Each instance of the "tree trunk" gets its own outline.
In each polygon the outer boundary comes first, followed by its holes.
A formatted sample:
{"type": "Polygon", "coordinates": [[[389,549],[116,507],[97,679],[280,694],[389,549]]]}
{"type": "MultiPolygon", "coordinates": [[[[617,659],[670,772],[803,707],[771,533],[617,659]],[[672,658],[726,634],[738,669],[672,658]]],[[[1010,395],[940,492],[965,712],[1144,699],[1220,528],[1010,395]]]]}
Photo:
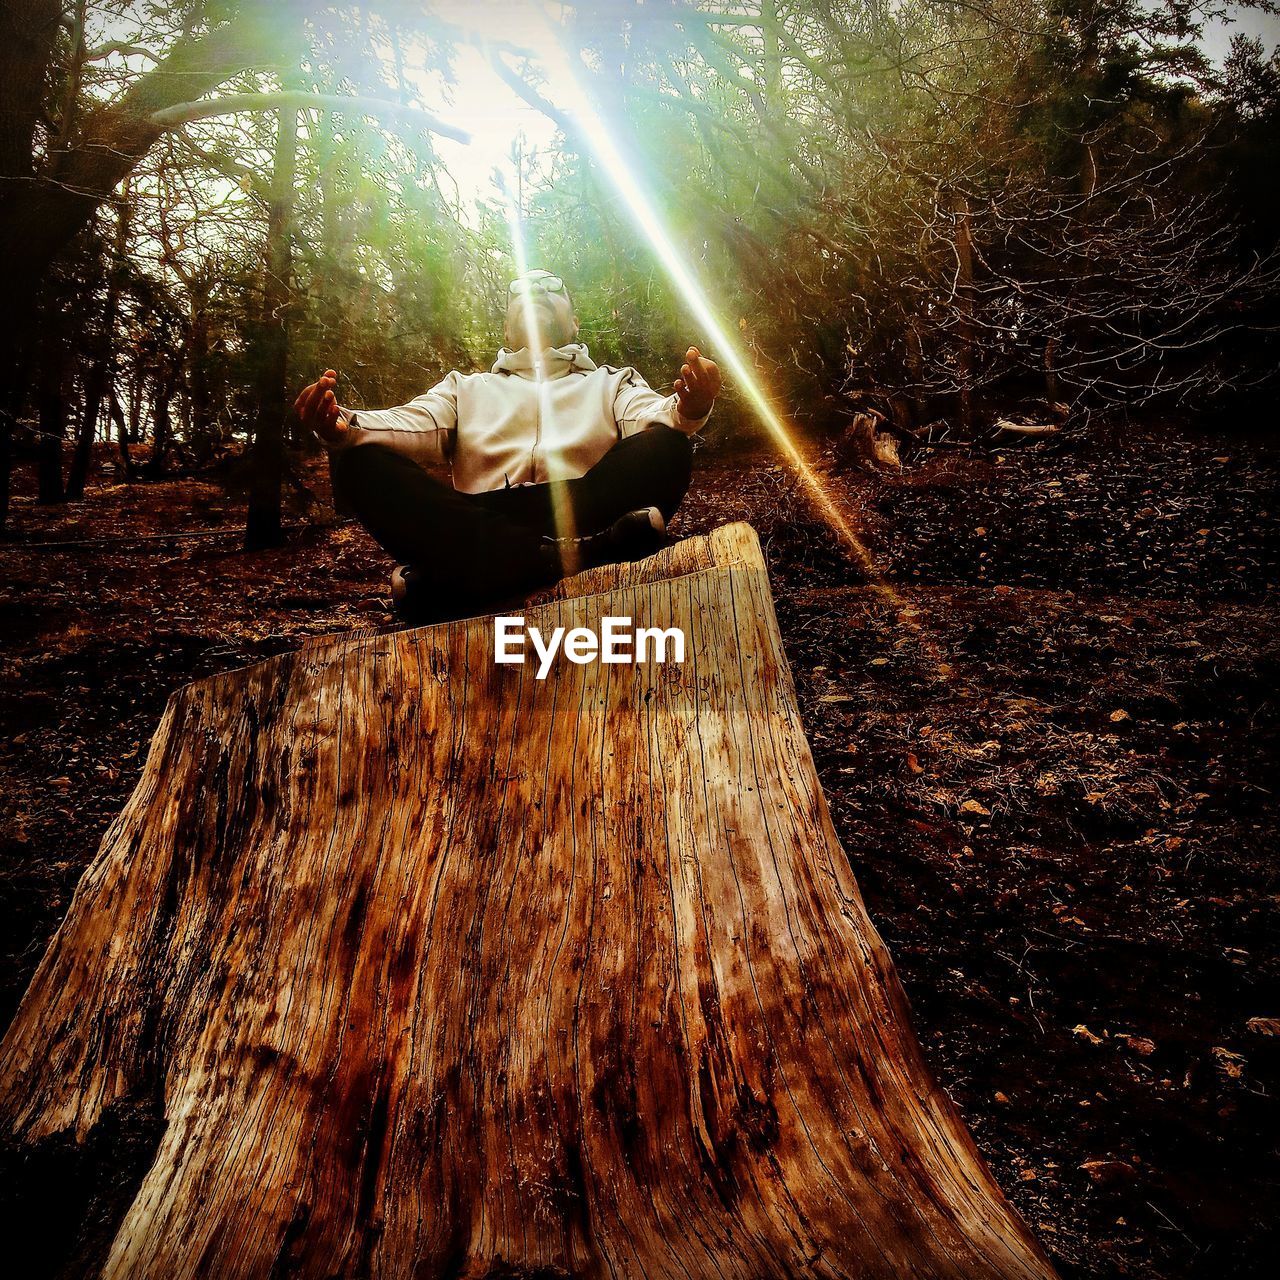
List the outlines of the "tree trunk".
{"type": "Polygon", "coordinates": [[[31,335],[27,334],[12,350],[0,352],[0,372],[9,366],[10,376],[0,376],[0,537],[8,533],[12,488],[12,475],[15,458],[13,435],[21,407],[26,401],[33,373],[33,361],[29,359],[31,335]]]}
{"type": "Polygon", "coordinates": [[[189,390],[190,427],[187,435],[188,443],[200,461],[205,464],[212,458],[215,446],[215,416],[210,375],[211,343],[209,311],[213,276],[202,273],[187,281],[190,300],[190,323],[187,347],[187,383],[189,390]]]}
{"type": "MultiPolygon", "coordinates": [[[[33,184],[35,130],[45,102],[48,77],[62,12],[60,0],[0,0],[0,225],[33,184]]],[[[42,273],[33,273],[30,288],[13,289],[15,266],[25,255],[25,245],[20,253],[6,252],[6,305],[0,309],[0,533],[7,529],[13,456],[12,433],[14,419],[21,409],[27,379],[24,375],[29,350],[28,341],[34,313],[34,285],[42,273]]],[[[22,242],[10,238],[2,241],[9,248],[22,242]]]]}
{"type": "Polygon", "coordinates": [[[156,374],[153,410],[153,430],[151,455],[144,467],[145,474],[150,478],[158,478],[164,474],[169,453],[173,443],[172,418],[172,400],[177,388],[176,362],[174,367],[166,368],[162,366],[156,374]]]}
{"type": "Polygon", "coordinates": [[[245,543],[248,550],[277,545],[281,540],[281,495],[284,461],[284,418],[287,410],[292,216],[297,158],[298,112],[291,109],[279,111],[273,170],[272,195],[269,209],[261,325],[258,343],[257,413],[250,462],[250,489],[245,543]]]}
{"type": "MultiPolygon", "coordinates": [[[[52,314],[47,318],[40,349],[40,366],[37,396],[39,435],[37,445],[37,501],[41,504],[59,504],[65,500],[62,465],[67,413],[66,398],[66,354],[58,320],[52,314]]],[[[50,311],[56,311],[58,304],[56,300],[50,300],[50,311]]]]}
{"type": "Polygon", "coordinates": [[[1056,403],[1059,399],[1059,388],[1055,365],[1056,339],[1050,337],[1045,344],[1043,356],[1043,367],[1046,399],[1056,403]]]}
{"type": "Polygon", "coordinates": [[[959,269],[957,281],[957,306],[959,311],[957,364],[961,424],[967,432],[974,427],[974,418],[972,394],[975,368],[973,265],[971,217],[968,198],[958,194],[955,204],[956,226],[956,250],[959,269]]]}
{"type": "Polygon", "coordinates": [[[85,385],[85,400],[77,434],[76,444],[68,474],[64,498],[70,501],[77,501],[83,497],[86,482],[92,463],[92,453],[107,384],[107,355],[101,352],[87,373],[85,385]]]}
{"type": "MultiPolygon", "coordinates": [[[[62,12],[61,0],[0,0],[0,176],[7,178],[28,178],[33,170],[33,139],[45,95],[46,83],[62,12]]],[[[5,183],[0,189],[0,211],[15,195],[17,188],[5,183]]]]}
{"type": "Polygon", "coordinates": [[[21,1144],[87,1138],[112,1104],[159,1089],[167,1122],[151,1167],[116,1233],[103,1274],[110,1279],[300,1277],[821,1277],[1049,1280],[1052,1267],[993,1181],[964,1123],[925,1065],[903,992],[834,831],[801,724],[758,542],[748,525],[730,525],[638,563],[588,572],[525,610],[529,625],[599,628],[606,615],[685,631],[685,662],[555,664],[545,681],[528,665],[495,665],[492,617],[388,634],[323,638],[298,652],[188,686],[171,697],[135,794],[104,839],[0,1049],[0,1120],[21,1144]]]}
{"type": "Polygon", "coordinates": [[[85,382],[85,410],[67,484],[67,497],[74,500],[81,498],[92,460],[92,451],[102,404],[114,379],[116,328],[123,282],[131,221],[130,202],[132,197],[131,182],[126,178],[118,207],[113,259],[108,269],[108,284],[97,354],[85,382]]]}
{"type": "Polygon", "coordinates": [[[929,421],[931,409],[923,346],[919,322],[913,318],[906,331],[908,365],[912,384],[911,392],[915,415],[915,425],[920,426],[929,421]]]}
{"type": "MultiPolygon", "coordinates": [[[[348,347],[348,318],[354,290],[349,274],[349,237],[341,216],[350,193],[338,187],[340,155],[336,136],[343,121],[335,112],[325,112],[320,115],[314,138],[321,215],[320,268],[312,273],[317,296],[312,313],[320,329],[322,360],[333,362],[332,367],[341,369],[348,347]]],[[[333,470],[334,455],[326,452],[326,463],[330,479],[328,504],[319,511],[319,518],[327,523],[340,515],[355,514],[335,481],[333,470]]],[[[321,448],[313,432],[304,432],[301,447],[311,450],[321,448]]]]}
{"type": "Polygon", "coordinates": [[[136,468],[129,451],[128,427],[115,390],[113,385],[108,390],[109,417],[116,427],[118,452],[121,462],[123,477],[128,484],[136,480],[136,468]]]}
{"type": "Polygon", "coordinates": [[[145,376],[136,363],[129,387],[129,411],[127,427],[127,440],[129,444],[138,444],[141,440],[141,428],[145,394],[145,376]]]}
{"type": "Polygon", "coordinates": [[[12,483],[13,455],[13,444],[12,440],[13,424],[12,418],[7,409],[0,405],[0,537],[7,535],[12,483]]]}

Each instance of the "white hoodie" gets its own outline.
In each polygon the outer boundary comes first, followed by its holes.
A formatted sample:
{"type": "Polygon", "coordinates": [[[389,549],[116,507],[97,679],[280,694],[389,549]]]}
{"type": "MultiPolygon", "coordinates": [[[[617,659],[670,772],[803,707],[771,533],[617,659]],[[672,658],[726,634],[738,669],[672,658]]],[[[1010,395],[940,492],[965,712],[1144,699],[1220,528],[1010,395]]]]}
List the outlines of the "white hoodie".
{"type": "Polygon", "coordinates": [[[620,439],[640,432],[652,423],[662,423],[691,435],[700,429],[710,415],[690,420],[681,416],[676,395],[659,396],[634,368],[597,367],[581,342],[541,352],[541,378],[528,349],[501,350],[489,373],[453,373],[404,406],[381,410],[344,410],[349,429],[333,449],[379,442],[424,464],[449,463],[455,489],[470,493],[582,476],[620,439]]]}

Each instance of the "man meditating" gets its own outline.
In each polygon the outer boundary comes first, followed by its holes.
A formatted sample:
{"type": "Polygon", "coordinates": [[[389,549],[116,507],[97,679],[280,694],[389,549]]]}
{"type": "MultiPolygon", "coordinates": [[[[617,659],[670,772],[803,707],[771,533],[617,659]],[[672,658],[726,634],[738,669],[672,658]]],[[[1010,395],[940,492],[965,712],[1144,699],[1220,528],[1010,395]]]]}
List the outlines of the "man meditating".
{"type": "Polygon", "coordinates": [[[672,395],[658,395],[633,368],[597,367],[578,338],[579,322],[563,280],[540,269],[520,276],[509,287],[504,346],[489,373],[453,373],[403,407],[372,411],[344,409],[335,398],[337,375],[332,369],[302,391],[294,408],[332,453],[334,481],[365,527],[392,556],[403,562],[392,575],[393,596],[406,620],[421,622],[464,616],[507,604],[564,576],[597,565],[641,558],[665,545],[667,524],[687,491],[691,474],[691,435],[704,426],[722,384],[717,365],[689,346],[672,395]],[[449,463],[452,489],[433,478],[420,464],[449,463]]]}

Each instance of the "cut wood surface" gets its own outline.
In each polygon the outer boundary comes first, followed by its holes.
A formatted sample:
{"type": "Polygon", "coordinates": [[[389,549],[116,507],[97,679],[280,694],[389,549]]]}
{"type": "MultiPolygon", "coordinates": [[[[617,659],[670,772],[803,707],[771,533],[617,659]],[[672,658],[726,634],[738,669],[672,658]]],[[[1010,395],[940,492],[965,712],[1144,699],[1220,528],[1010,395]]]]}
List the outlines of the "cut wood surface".
{"type": "Polygon", "coordinates": [[[65,1130],[84,1138],[114,1101],[159,1089],[166,1123],[154,1160],[113,1238],[106,1277],[559,1277],[1052,1277],[1053,1268],[994,1182],[961,1118],[924,1065],[903,992],[864,907],[816,779],[755,533],[739,523],[637,563],[584,573],[525,609],[530,625],[598,627],[608,614],[686,631],[686,662],[576,665],[559,658],[544,682],[530,665],[495,665],[491,617],[387,634],[325,638],[291,654],[185,687],[170,700],[136,791],[105,837],[0,1049],[0,1116],[10,1140],[35,1145],[65,1130]]]}

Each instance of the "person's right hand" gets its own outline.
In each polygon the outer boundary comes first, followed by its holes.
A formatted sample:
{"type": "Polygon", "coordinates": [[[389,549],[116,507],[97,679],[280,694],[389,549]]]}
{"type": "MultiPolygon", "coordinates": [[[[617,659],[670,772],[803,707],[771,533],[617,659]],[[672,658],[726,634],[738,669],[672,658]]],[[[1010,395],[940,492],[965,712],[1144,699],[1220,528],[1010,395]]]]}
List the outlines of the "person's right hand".
{"type": "Polygon", "coordinates": [[[303,425],[314,432],[321,440],[330,445],[338,443],[345,437],[348,427],[345,416],[339,409],[334,392],[337,379],[336,371],[330,369],[317,381],[305,387],[296,400],[294,407],[303,425]]]}

